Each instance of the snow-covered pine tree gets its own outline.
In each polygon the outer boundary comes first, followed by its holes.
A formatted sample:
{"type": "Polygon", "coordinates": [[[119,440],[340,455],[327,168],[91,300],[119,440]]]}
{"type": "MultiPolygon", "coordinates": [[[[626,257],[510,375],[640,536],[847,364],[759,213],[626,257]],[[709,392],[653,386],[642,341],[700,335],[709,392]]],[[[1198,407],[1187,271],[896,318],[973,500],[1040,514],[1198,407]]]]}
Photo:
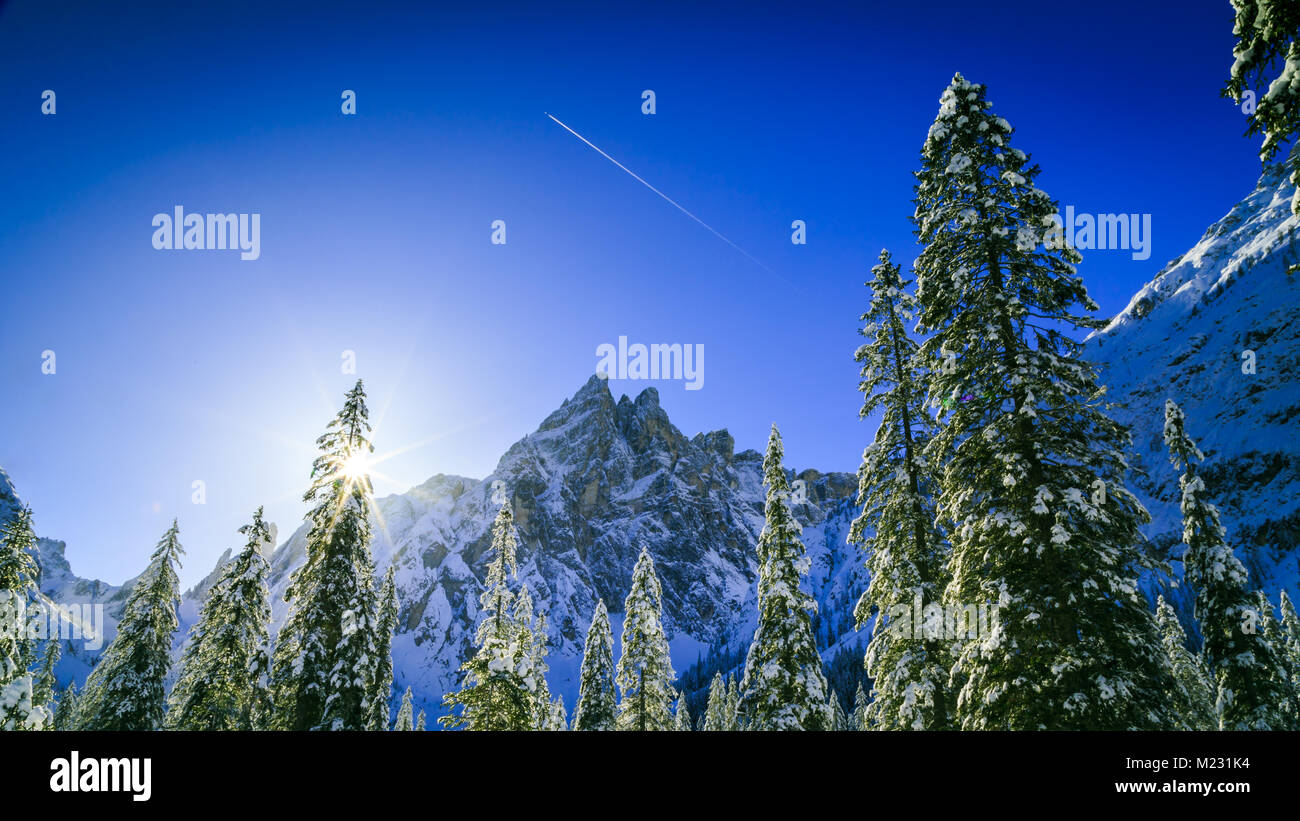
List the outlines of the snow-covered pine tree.
{"type": "Polygon", "coordinates": [[[992,111],[983,87],[956,75],[942,96],[940,110],[923,146],[913,218],[922,250],[916,264],[921,332],[934,334],[922,343],[921,354],[930,363],[928,403],[939,410],[939,428],[924,453],[939,475],[938,513],[950,541],[948,605],[965,607],[997,606],[996,626],[961,647],[950,681],[959,684],[954,723],[965,729],[1130,729],[1170,727],[1175,721],[1166,699],[1172,676],[1151,609],[1135,582],[1146,560],[1138,527],[1149,517],[1124,484],[1130,433],[1103,413],[1102,389],[1078,342],[1062,331],[1098,327],[1101,323],[1073,309],[1097,310],[1076,271],[1079,254],[1063,243],[1057,205],[1033,183],[1040,169],[1010,143],[1012,126],[992,111]]]}
{"type": "Polygon", "coordinates": [[[830,731],[843,731],[851,729],[849,721],[837,694],[832,689],[827,706],[828,713],[830,717],[826,729],[830,731]]]}
{"type": "Polygon", "coordinates": [[[601,599],[597,605],[586,637],[580,675],[578,700],[575,706],[572,729],[582,731],[606,731],[614,729],[617,713],[614,677],[613,642],[606,605],[601,599]]]}
{"type": "Polygon", "coordinates": [[[852,729],[858,731],[864,731],[871,728],[869,717],[869,702],[864,688],[859,682],[855,693],[854,708],[852,719],[852,729]]]}
{"type": "Polygon", "coordinates": [[[672,683],[676,675],[672,667],[667,640],[662,625],[662,592],[648,548],[643,547],[634,568],[631,588],[625,600],[625,615],[621,643],[622,654],[618,663],[616,680],[621,692],[617,722],[618,729],[636,731],[667,731],[673,728],[672,703],[674,692],[672,683]]]}
{"type": "Polygon", "coordinates": [[[824,730],[827,724],[827,686],[812,627],[812,615],[816,608],[815,601],[798,586],[810,567],[799,533],[801,528],[791,512],[788,500],[789,486],[783,464],[783,447],[779,431],[773,424],[763,465],[767,492],[765,525],[756,545],[760,567],[757,592],[759,621],[746,659],[737,712],[747,730],[824,730]]]}
{"type": "Polygon", "coordinates": [[[35,680],[29,669],[34,660],[35,646],[27,631],[27,610],[36,602],[38,569],[33,553],[35,538],[29,508],[21,508],[0,530],[0,730],[40,730],[52,719],[52,715],[35,698],[35,680]]]}
{"type": "Polygon", "coordinates": [[[254,730],[254,712],[266,709],[258,704],[262,693],[261,672],[271,612],[268,586],[269,564],[263,552],[271,541],[270,529],[264,520],[261,506],[254,513],[251,522],[238,529],[247,539],[243,550],[226,565],[203,604],[198,621],[194,625],[181,660],[181,671],[171,694],[164,726],[170,730],[254,730]]]}
{"type": "Polygon", "coordinates": [[[34,705],[45,710],[47,717],[43,729],[50,730],[55,729],[54,720],[56,713],[56,695],[59,688],[55,673],[55,667],[61,655],[61,643],[55,636],[47,640],[42,659],[41,666],[34,679],[32,701],[34,705]]]}
{"type": "Polygon", "coordinates": [[[164,684],[171,663],[170,654],[173,635],[178,626],[177,611],[180,601],[176,569],[183,551],[179,541],[179,524],[174,520],[154,550],[147,568],[135,582],[124,609],[116,635],[87,679],[78,710],[78,730],[142,731],[158,729],[162,725],[166,707],[164,684]]]}
{"type": "Polygon", "coordinates": [[[372,731],[384,731],[389,727],[390,703],[392,697],[393,665],[391,647],[398,616],[395,583],[395,568],[390,566],[386,574],[378,596],[379,608],[376,621],[376,659],[373,679],[375,688],[371,700],[368,729],[372,731]]]}
{"type": "Polygon", "coordinates": [[[521,631],[511,611],[516,597],[507,582],[517,574],[516,558],[517,544],[510,505],[506,502],[500,509],[492,527],[492,556],[479,600],[480,621],[475,637],[476,653],[460,667],[464,675],[461,689],[444,696],[444,706],[461,710],[438,719],[444,726],[483,731],[517,731],[534,729],[536,713],[533,693],[528,684],[532,659],[532,644],[520,642],[521,631]]]}
{"type": "Polygon", "coordinates": [[[1184,551],[1184,577],[1196,595],[1195,610],[1203,638],[1203,655],[1216,687],[1216,709],[1221,730],[1292,729],[1288,716],[1296,714],[1296,693],[1290,685],[1279,651],[1260,629],[1257,602],[1247,590],[1247,570],[1227,544],[1217,508],[1206,496],[1206,487],[1197,469],[1205,457],[1187,432],[1185,414],[1171,398],[1166,403],[1164,436],[1175,470],[1183,470],[1180,480],[1184,551]]]}
{"type": "Polygon", "coordinates": [[[421,732],[426,730],[426,712],[422,708],[418,713],[415,724],[415,731],[419,731],[421,732]]]}
{"type": "MultiPolygon", "coordinates": [[[[1278,662],[1283,672],[1282,681],[1285,686],[1292,686],[1296,674],[1285,638],[1281,631],[1278,621],[1274,616],[1272,604],[1265,592],[1261,590],[1256,592],[1257,609],[1261,632],[1265,641],[1271,645],[1277,657],[1278,662]]],[[[1298,697],[1289,700],[1280,705],[1285,717],[1286,726],[1293,728],[1300,728],[1300,693],[1294,693],[1298,697]]]]}
{"type": "Polygon", "coordinates": [[[716,672],[710,686],[703,726],[703,731],[728,731],[730,722],[728,715],[729,706],[726,685],[720,672],[716,672]]]}
{"type": "Polygon", "coordinates": [[[684,693],[678,691],[674,715],[674,731],[689,731],[693,730],[693,725],[684,693]]]}
{"type": "Polygon", "coordinates": [[[859,630],[877,614],[864,665],[874,682],[873,723],[883,729],[947,729],[953,709],[949,680],[952,639],[911,623],[915,601],[940,604],[947,584],[945,543],[936,525],[934,505],[936,482],[922,453],[932,437],[933,420],[925,408],[926,377],[917,343],[908,336],[904,321],[915,319],[915,299],[886,249],[872,269],[870,308],[860,317],[866,324],[859,332],[869,340],[856,351],[855,360],[862,363],[859,388],[866,396],[859,417],[866,418],[878,410],[884,412],[872,444],[865,450],[859,472],[858,503],[863,509],[851,525],[849,541],[867,547],[870,582],[854,610],[859,630]],[[906,618],[892,618],[901,609],[906,618]]]}
{"type": "Polygon", "coordinates": [[[744,729],[739,712],[740,694],[737,679],[732,674],[727,675],[726,703],[725,716],[726,722],[725,731],[738,731],[744,729]]]}
{"type": "Polygon", "coordinates": [[[1161,595],[1157,601],[1156,617],[1165,649],[1169,656],[1174,675],[1175,688],[1169,695],[1186,730],[1214,730],[1218,728],[1218,719],[1214,709],[1214,693],[1208,672],[1199,658],[1188,651],[1186,634],[1174,610],[1161,595]]]}
{"type": "Polygon", "coordinates": [[[545,729],[549,731],[566,731],[568,728],[568,718],[562,695],[558,695],[551,703],[550,715],[545,729]]]}
{"type": "Polygon", "coordinates": [[[412,692],[409,685],[404,692],[393,729],[395,731],[414,731],[414,726],[412,692]]]}
{"type": "Polygon", "coordinates": [[[1282,590],[1280,596],[1280,629],[1282,636],[1282,645],[1289,658],[1293,675],[1292,680],[1293,688],[1300,694],[1300,619],[1292,602],[1286,591],[1282,590]]]}
{"type": "Polygon", "coordinates": [[[273,664],[274,727],[289,730],[363,730],[368,724],[373,686],[375,647],[375,600],[369,515],[373,493],[365,462],[373,448],[368,439],[370,426],[362,381],[346,394],[344,405],[316,443],[321,452],[313,464],[311,486],[303,498],[314,505],[308,515],[310,526],[306,540],[306,561],[294,574],[285,595],[291,609],[279,634],[273,664]]]}
{"type": "Polygon", "coordinates": [[[78,700],[76,682],[72,681],[65,689],[58,701],[54,717],[54,729],[60,731],[70,731],[76,729],[76,717],[78,700]]]}
{"type": "Polygon", "coordinates": [[[547,730],[552,720],[553,705],[545,674],[548,669],[545,659],[549,641],[545,613],[534,614],[533,602],[527,586],[523,585],[516,601],[514,618],[519,630],[519,645],[527,649],[527,661],[520,669],[525,688],[532,694],[533,730],[547,730]]]}
{"type": "MultiPolygon", "coordinates": [[[[1233,52],[1234,60],[1223,95],[1242,105],[1249,117],[1246,135],[1263,134],[1260,156],[1261,162],[1268,162],[1294,137],[1300,134],[1300,5],[1293,0],[1231,0],[1236,12],[1234,34],[1237,39],[1233,52]],[[1263,96],[1254,101],[1254,85],[1267,88],[1263,96]],[[1278,76],[1270,80],[1269,75],[1274,68],[1279,70],[1278,76]],[[1253,112],[1246,107],[1252,101],[1254,106],[1253,112]]],[[[1292,202],[1293,213],[1300,214],[1300,151],[1290,157],[1294,165],[1292,181],[1298,188],[1292,202]]]]}

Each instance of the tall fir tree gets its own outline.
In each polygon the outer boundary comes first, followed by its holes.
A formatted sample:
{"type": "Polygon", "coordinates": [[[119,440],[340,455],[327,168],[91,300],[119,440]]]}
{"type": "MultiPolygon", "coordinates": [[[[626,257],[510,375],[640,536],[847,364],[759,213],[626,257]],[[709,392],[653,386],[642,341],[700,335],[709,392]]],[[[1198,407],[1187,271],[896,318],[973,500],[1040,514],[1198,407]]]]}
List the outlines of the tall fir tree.
{"type": "Polygon", "coordinates": [[[523,584],[515,604],[515,620],[518,627],[518,644],[526,650],[526,663],[519,668],[525,688],[531,695],[534,730],[546,730],[552,722],[554,707],[545,675],[548,669],[546,661],[548,638],[546,619],[544,613],[534,613],[532,598],[527,586],[523,584]]]}
{"type": "Polygon", "coordinates": [[[860,331],[869,341],[858,349],[854,358],[862,364],[859,387],[866,397],[859,416],[865,418],[880,410],[883,415],[872,444],[865,450],[859,472],[858,503],[863,509],[851,526],[849,541],[867,546],[870,583],[854,610],[859,630],[876,614],[876,620],[865,658],[865,668],[874,681],[873,722],[883,729],[947,729],[953,709],[948,675],[952,666],[951,637],[913,622],[914,602],[940,604],[947,584],[945,543],[936,525],[934,502],[936,483],[923,453],[932,436],[932,419],[925,407],[926,378],[917,343],[908,336],[904,321],[915,319],[915,300],[888,251],[881,251],[879,264],[872,268],[871,304],[861,318],[866,324],[860,331]]]}
{"type": "Polygon", "coordinates": [[[375,689],[371,701],[368,729],[372,731],[384,731],[389,727],[390,706],[393,679],[392,640],[397,624],[398,614],[395,581],[395,568],[390,566],[386,574],[378,596],[379,608],[376,621],[376,632],[377,654],[373,679],[375,689]]]}
{"type": "Polygon", "coordinates": [[[599,600],[586,637],[580,675],[578,700],[575,706],[573,720],[573,729],[581,731],[606,731],[614,729],[617,716],[617,709],[614,678],[613,640],[605,602],[599,600]]]}
{"type": "Polygon", "coordinates": [[[179,586],[176,570],[183,550],[180,544],[178,523],[174,521],[154,550],[148,568],[135,582],[123,611],[116,635],[87,679],[78,710],[79,729],[105,731],[140,731],[157,729],[162,725],[166,709],[165,680],[170,667],[172,638],[178,626],[179,586]]]}
{"type": "Polygon", "coordinates": [[[404,692],[393,728],[394,731],[414,731],[414,722],[412,692],[409,685],[404,692]]]}
{"type": "Polygon", "coordinates": [[[76,683],[72,681],[65,689],[58,701],[54,717],[54,729],[60,731],[68,731],[75,730],[77,726],[77,709],[78,699],[76,683]]]}
{"type": "Polygon", "coordinates": [[[625,600],[625,613],[621,644],[622,653],[617,666],[616,680],[621,692],[617,729],[636,731],[672,731],[673,721],[671,705],[674,694],[672,683],[676,675],[672,667],[667,640],[662,625],[662,590],[648,549],[643,547],[634,568],[631,588],[625,600]]]}
{"type": "Polygon", "coordinates": [[[568,729],[568,718],[562,695],[557,695],[550,705],[550,711],[548,720],[545,729],[549,731],[564,731],[568,729]]]}
{"type": "Polygon", "coordinates": [[[1162,642],[1169,657],[1174,675],[1175,688],[1170,694],[1171,701],[1177,706],[1177,714],[1181,718],[1185,729],[1196,730],[1214,730],[1218,728],[1218,720],[1214,708],[1214,693],[1208,672],[1199,658],[1191,653],[1187,646],[1187,638],[1175,611],[1165,600],[1162,595],[1157,600],[1157,622],[1162,635],[1162,642]]]}
{"type": "Polygon", "coordinates": [[[255,729],[254,714],[264,711],[265,683],[261,674],[271,612],[268,586],[269,564],[265,556],[273,541],[261,507],[255,511],[251,522],[238,529],[247,538],[244,548],[225,568],[208,593],[181,660],[181,670],[170,697],[165,727],[169,729],[210,731],[255,729]]]}
{"type": "Polygon", "coordinates": [[[1183,470],[1180,480],[1184,551],[1184,578],[1195,593],[1195,611],[1204,641],[1203,654],[1216,686],[1216,709],[1221,730],[1291,729],[1289,716],[1296,715],[1296,693],[1287,680],[1286,668],[1277,649],[1260,628],[1257,600],[1246,590],[1247,571],[1226,542],[1217,507],[1207,499],[1206,486],[1197,468],[1205,458],[1186,430],[1186,416],[1172,399],[1166,401],[1164,436],[1175,470],[1183,470]]]}
{"type": "Polygon", "coordinates": [[[1264,639],[1273,649],[1282,672],[1281,680],[1284,686],[1291,688],[1295,697],[1287,700],[1279,705],[1284,715],[1284,725],[1292,729],[1300,728],[1300,692],[1294,692],[1293,680],[1297,677],[1290,652],[1278,621],[1274,616],[1272,604],[1265,592],[1261,590],[1256,592],[1257,606],[1261,631],[1264,639]]]}
{"type": "MultiPolygon", "coordinates": [[[[1262,162],[1270,162],[1300,131],[1300,60],[1300,5],[1293,0],[1231,0],[1235,11],[1233,64],[1227,84],[1222,94],[1243,107],[1249,118],[1246,135],[1263,135],[1260,157],[1262,162]],[[1267,88],[1257,100],[1254,85],[1267,88]],[[1279,75],[1270,79],[1273,68],[1279,75]]],[[[1292,201],[1292,212],[1300,215],[1300,150],[1291,154],[1292,180],[1297,189],[1292,201]]]]}
{"type": "Polygon", "coordinates": [[[726,731],[730,729],[729,704],[726,685],[720,672],[716,672],[709,690],[703,727],[703,731],[726,731]]]}
{"type": "Polygon", "coordinates": [[[725,716],[726,723],[725,730],[730,731],[737,731],[745,729],[739,711],[740,695],[738,683],[735,677],[729,674],[727,680],[725,716]]]}
{"type": "Polygon", "coordinates": [[[1300,618],[1287,592],[1283,590],[1280,595],[1280,629],[1282,637],[1282,645],[1290,661],[1292,673],[1292,687],[1300,694],[1300,618]]]}
{"type": "Polygon", "coordinates": [[[854,709],[852,717],[852,729],[859,731],[865,731],[872,728],[869,717],[869,703],[867,695],[861,683],[858,683],[855,694],[854,705],[854,709]]]}
{"type": "Polygon", "coordinates": [[[789,508],[789,486],[783,464],[783,447],[778,428],[773,424],[764,461],[764,483],[767,488],[766,521],[756,546],[760,567],[758,583],[758,623],[746,660],[737,711],[747,730],[824,730],[827,725],[827,686],[812,627],[812,615],[817,607],[813,598],[800,589],[800,581],[808,573],[809,561],[799,535],[801,528],[789,508]]]}
{"type": "Polygon", "coordinates": [[[851,729],[850,723],[837,694],[832,690],[828,701],[827,710],[830,717],[826,729],[830,731],[843,731],[851,729]]]}
{"type": "Polygon", "coordinates": [[[475,635],[476,653],[460,667],[464,675],[461,689],[444,696],[444,706],[460,710],[438,719],[444,726],[479,731],[509,731],[532,730],[535,725],[535,700],[529,685],[533,655],[532,642],[520,642],[521,630],[511,610],[516,598],[508,583],[517,573],[517,543],[510,505],[506,502],[499,510],[492,529],[491,559],[479,602],[480,621],[475,635]]]}
{"type": "Polygon", "coordinates": [[[1147,564],[1138,527],[1150,517],[1124,485],[1130,433],[1106,415],[1095,370],[1066,331],[1100,327],[1100,322],[1074,309],[1097,310],[1075,268],[1081,257],[1064,242],[1058,206],[1033,183],[1040,169],[1011,144],[1012,126],[992,111],[983,87],[957,74],[942,96],[940,110],[923,146],[913,218],[922,250],[916,262],[920,314],[921,354],[930,365],[927,401],[938,410],[939,428],[925,450],[939,477],[938,513],[951,542],[947,604],[960,607],[997,606],[996,625],[961,647],[950,681],[958,686],[954,724],[965,729],[1140,729],[1170,727],[1176,721],[1165,698],[1173,677],[1152,612],[1136,581],[1147,564]]]}
{"type": "Polygon", "coordinates": [[[47,640],[42,658],[41,666],[33,681],[32,701],[34,705],[45,710],[47,718],[42,728],[48,730],[54,730],[57,702],[58,684],[55,672],[55,668],[61,656],[61,643],[56,636],[47,640]]]}
{"type": "Polygon", "coordinates": [[[311,503],[304,564],[294,574],[284,596],[291,609],[278,637],[273,664],[273,694],[277,730],[363,730],[368,724],[373,691],[374,663],[377,657],[375,600],[369,512],[373,505],[371,484],[365,463],[373,448],[368,438],[371,429],[361,380],[346,395],[344,405],[317,442],[320,453],[313,464],[312,483],[303,500],[311,503]]]}
{"type": "Polygon", "coordinates": [[[30,508],[21,508],[0,529],[0,730],[42,730],[53,718],[49,711],[36,700],[34,675],[28,670],[34,662],[35,644],[27,629],[29,608],[36,604],[38,569],[33,552],[36,541],[31,521],[32,516],[30,508]]]}
{"type": "Polygon", "coordinates": [[[693,726],[692,721],[686,700],[685,694],[679,691],[677,695],[674,717],[674,731],[689,731],[693,730],[693,726]]]}

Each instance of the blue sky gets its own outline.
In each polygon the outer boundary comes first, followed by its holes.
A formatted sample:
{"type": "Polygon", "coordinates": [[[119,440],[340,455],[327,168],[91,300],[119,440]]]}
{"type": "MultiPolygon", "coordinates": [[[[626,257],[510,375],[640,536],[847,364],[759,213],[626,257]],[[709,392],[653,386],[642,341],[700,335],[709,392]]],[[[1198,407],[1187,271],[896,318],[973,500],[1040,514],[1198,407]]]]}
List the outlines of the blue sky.
{"type": "Polygon", "coordinates": [[[15,2],[0,9],[0,283],[0,462],[34,512],[40,534],[66,540],[74,571],[117,583],[137,572],[173,515],[189,552],[182,582],[199,580],[260,503],[285,534],[298,524],[316,438],[355,377],[341,373],[341,352],[352,349],[367,385],[379,452],[401,451],[378,467],[377,492],[399,492],[439,471],[478,477],[594,372],[597,345],[628,340],[704,345],[704,387],[688,392],[681,382],[612,382],[616,396],[655,384],[672,419],[686,434],[727,427],[741,448],[762,446],[771,421],[781,424],[790,467],[854,471],[875,424],[857,420],[855,346],[869,268],[883,246],[907,264],[917,255],[908,217],[919,148],[954,70],[987,85],[996,110],[1018,129],[1013,142],[1043,166],[1038,185],[1081,212],[1151,213],[1154,250],[1144,262],[1123,251],[1086,252],[1081,271],[1106,316],[1122,310],[1132,293],[1254,186],[1259,166],[1240,111],[1217,95],[1231,61],[1231,8],[1225,0],[1156,4],[860,4],[762,7],[656,3],[644,11],[493,3],[471,11],[388,4],[131,4],[15,2]],[[261,258],[242,262],[237,252],[154,250],[152,217],[179,204],[191,211],[261,214],[261,258]],[[759,267],[543,116],[552,113],[772,269],[759,267]],[[807,245],[789,242],[793,219],[807,222],[807,245]],[[340,113],[342,90],[356,90],[357,115],[340,113]],[[43,89],[56,91],[56,115],[40,113],[43,89]],[[41,352],[56,351],[57,374],[41,374],[41,352]],[[657,113],[641,114],[642,90],[656,91],[657,113]],[[507,244],[492,245],[490,224],[506,221],[507,244]],[[206,482],[206,505],[191,503],[193,480],[206,482]]]}

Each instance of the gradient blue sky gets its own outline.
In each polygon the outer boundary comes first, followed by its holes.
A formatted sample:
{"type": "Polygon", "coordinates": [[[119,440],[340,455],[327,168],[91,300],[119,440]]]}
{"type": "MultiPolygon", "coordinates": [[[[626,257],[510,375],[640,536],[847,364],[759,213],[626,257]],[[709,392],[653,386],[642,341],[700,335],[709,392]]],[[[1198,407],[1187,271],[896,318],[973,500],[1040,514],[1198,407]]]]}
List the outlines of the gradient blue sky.
{"type": "MultiPolygon", "coordinates": [[[[1018,129],[1013,142],[1043,166],[1039,186],[1079,211],[1152,213],[1153,255],[1142,262],[1121,251],[1086,253],[1082,273],[1107,316],[1253,186],[1260,169],[1240,111],[1217,95],[1231,61],[1231,9],[1226,0],[1182,2],[785,4],[784,8],[660,2],[645,11],[495,3],[473,10],[413,5],[81,3],[22,0],[0,9],[0,385],[0,461],[35,514],[39,534],[66,540],[74,571],[117,583],[137,572],[172,516],[181,519],[186,585],[203,577],[259,503],[287,535],[298,523],[315,440],[354,378],[340,373],[341,351],[353,349],[370,394],[379,452],[403,451],[378,467],[377,493],[399,492],[439,471],[478,477],[594,372],[596,346],[618,339],[704,344],[704,389],[654,382],[672,419],[686,434],[727,427],[741,448],[762,446],[771,421],[781,424],[790,467],[854,470],[875,424],[857,420],[855,346],[868,269],[883,246],[907,264],[917,253],[908,218],[919,148],[954,70],[987,85],[996,110],[1018,129]],[[235,252],[154,251],[151,218],[179,204],[193,211],[260,212],[262,258],[243,262],[235,252]],[[554,114],[772,268],[765,271],[666,203],[542,115],[554,114]],[[808,222],[807,246],[789,243],[791,220],[808,222]],[[358,92],[357,116],[340,114],[341,90],[358,92]],[[507,220],[508,245],[490,244],[492,220],[507,220]],[[42,90],[57,91],[57,115],[40,114],[42,90]],[[190,504],[192,480],[206,481],[207,505],[190,504]],[[58,374],[41,374],[41,351],[57,352],[58,374]],[[642,89],[657,92],[657,114],[640,113],[642,89]]],[[[619,381],[614,394],[639,392],[647,383],[619,381]]]]}

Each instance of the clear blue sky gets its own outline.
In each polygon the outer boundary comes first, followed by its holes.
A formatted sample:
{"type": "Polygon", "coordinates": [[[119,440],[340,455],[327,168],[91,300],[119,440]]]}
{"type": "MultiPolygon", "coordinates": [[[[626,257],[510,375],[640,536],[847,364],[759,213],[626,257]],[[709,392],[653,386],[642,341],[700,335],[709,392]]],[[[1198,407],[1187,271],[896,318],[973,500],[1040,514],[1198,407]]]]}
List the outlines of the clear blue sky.
{"type": "MultiPolygon", "coordinates": [[[[1153,255],[1140,263],[1121,250],[1086,253],[1082,273],[1107,316],[1253,186],[1259,167],[1240,111],[1217,95],[1231,61],[1231,6],[1224,0],[1182,2],[785,4],[767,12],[758,4],[653,3],[645,12],[535,4],[434,4],[74,3],[19,0],[0,9],[0,385],[0,461],[34,510],[39,534],[66,540],[75,571],[117,583],[137,572],[173,515],[189,552],[182,582],[200,579],[260,503],[285,534],[299,523],[314,441],[354,378],[340,373],[340,352],[354,349],[370,394],[379,452],[403,451],[379,466],[378,493],[399,492],[439,471],[479,477],[594,371],[596,346],[618,340],[704,344],[704,389],[657,382],[665,408],[684,433],[728,427],[740,448],[762,446],[772,420],[782,425],[790,467],[854,470],[875,426],[857,419],[855,348],[869,267],[885,245],[907,264],[917,253],[908,219],[919,148],[954,70],[987,85],[996,110],[1018,128],[1014,142],[1044,167],[1038,185],[1079,211],[1152,213],[1153,255]],[[153,250],[151,218],[178,204],[189,210],[261,213],[261,259],[244,262],[233,252],[153,250]],[[773,269],[766,272],[542,115],[554,114],[773,269]],[[807,221],[808,245],[790,244],[791,220],[807,221]],[[342,89],[358,92],[357,116],[340,113],[342,89]],[[494,219],[507,221],[507,245],[489,242],[494,219]],[[57,92],[57,114],[41,115],[42,90],[57,92]],[[657,92],[657,114],[641,114],[642,90],[657,92]],[[43,350],[57,352],[57,374],[41,374],[43,350]],[[190,503],[193,480],[206,482],[207,504],[190,503]]],[[[635,394],[647,383],[620,381],[614,392],[635,394]]]]}

